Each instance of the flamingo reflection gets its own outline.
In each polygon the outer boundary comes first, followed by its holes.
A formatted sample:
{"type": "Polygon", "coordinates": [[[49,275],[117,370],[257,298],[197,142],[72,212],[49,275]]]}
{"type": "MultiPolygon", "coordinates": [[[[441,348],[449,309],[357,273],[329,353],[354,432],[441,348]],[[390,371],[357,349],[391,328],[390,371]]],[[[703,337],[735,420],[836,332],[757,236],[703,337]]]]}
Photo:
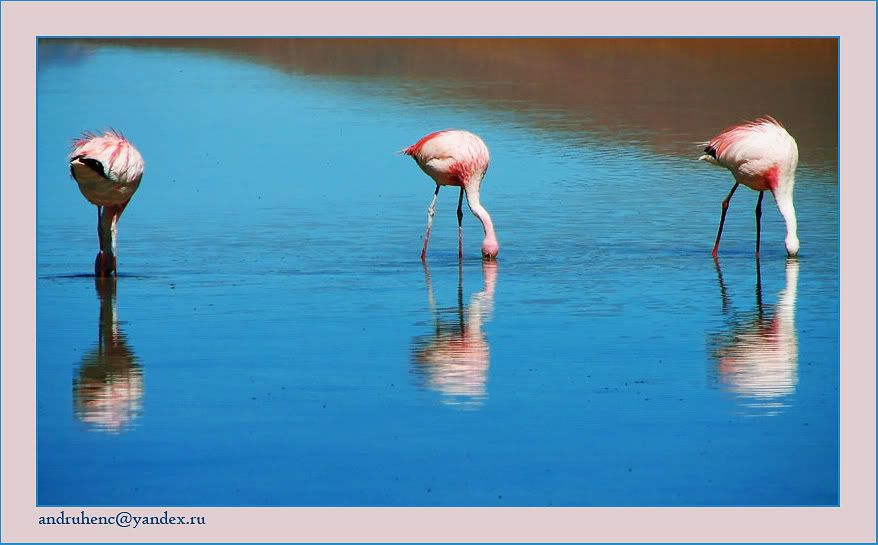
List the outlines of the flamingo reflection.
{"type": "Polygon", "coordinates": [[[142,408],[143,384],[142,369],[129,346],[117,320],[116,305],[116,276],[95,277],[95,285],[100,303],[100,314],[97,346],[84,356],[73,385],[74,415],[96,432],[120,433],[130,428],[133,421],[140,416],[142,408]]]}
{"type": "Polygon", "coordinates": [[[716,361],[720,384],[746,401],[745,405],[767,416],[776,414],[787,405],[785,398],[795,393],[797,383],[798,345],[795,324],[795,311],[799,265],[797,259],[788,259],[786,265],[786,286],[778,295],[778,300],[773,309],[766,309],[762,301],[761,275],[757,258],[756,263],[756,311],[745,319],[736,318],[730,310],[730,301],[723,279],[718,259],[715,262],[723,304],[723,312],[731,318],[733,325],[730,332],[722,336],[712,354],[716,361]]]}
{"type": "Polygon", "coordinates": [[[465,310],[463,302],[462,262],[458,268],[457,306],[449,309],[437,309],[432,287],[428,265],[423,261],[430,312],[434,320],[435,330],[432,334],[416,338],[413,343],[412,356],[416,372],[423,378],[426,387],[443,394],[442,402],[466,407],[479,407],[486,397],[486,384],[490,358],[488,342],[482,330],[483,324],[491,318],[498,267],[497,261],[485,261],[482,265],[484,283],[483,290],[473,295],[465,310]]]}

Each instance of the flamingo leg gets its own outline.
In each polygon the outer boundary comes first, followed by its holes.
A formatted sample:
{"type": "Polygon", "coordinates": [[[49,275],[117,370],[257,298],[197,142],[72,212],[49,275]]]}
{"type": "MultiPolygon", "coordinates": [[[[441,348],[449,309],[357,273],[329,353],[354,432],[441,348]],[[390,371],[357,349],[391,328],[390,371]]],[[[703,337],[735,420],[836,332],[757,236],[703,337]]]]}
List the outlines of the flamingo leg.
{"type": "Polygon", "coordinates": [[[101,224],[102,206],[96,206],[97,212],[97,232],[99,239],[99,248],[103,248],[104,243],[103,236],[103,232],[101,228],[101,224]]]}
{"type": "Polygon", "coordinates": [[[114,208],[110,219],[111,255],[109,267],[115,277],[117,270],[116,266],[117,262],[116,242],[117,240],[117,223],[120,212],[118,208],[114,208]]]}
{"type": "Polygon", "coordinates": [[[97,205],[97,230],[99,238],[99,251],[96,257],[94,267],[96,277],[102,278],[107,276],[106,257],[104,250],[105,246],[106,246],[104,229],[102,227],[102,216],[104,207],[97,205]]]}
{"type": "Polygon", "coordinates": [[[759,257],[761,226],[762,206],[762,202],[764,195],[764,191],[760,191],[755,212],[756,222],[756,250],[755,254],[757,258],[759,257]]]}
{"type": "Polygon", "coordinates": [[[462,205],[464,194],[464,190],[461,186],[458,205],[457,212],[458,224],[459,228],[458,232],[459,246],[459,258],[463,258],[462,249],[462,217],[463,219],[462,205]]]}
{"type": "Polygon", "coordinates": [[[435,207],[440,187],[438,183],[432,200],[427,211],[427,225],[424,240],[424,244],[421,255],[421,259],[422,261],[426,259],[426,253],[430,235],[432,223],[435,212],[435,207]]]}
{"type": "Polygon", "coordinates": [[[721,219],[714,247],[712,252],[712,256],[715,257],[717,256],[718,249],[726,215],[729,206],[729,202],[732,196],[738,187],[740,183],[736,182],[728,194],[722,202],[722,208],[721,219]]]}

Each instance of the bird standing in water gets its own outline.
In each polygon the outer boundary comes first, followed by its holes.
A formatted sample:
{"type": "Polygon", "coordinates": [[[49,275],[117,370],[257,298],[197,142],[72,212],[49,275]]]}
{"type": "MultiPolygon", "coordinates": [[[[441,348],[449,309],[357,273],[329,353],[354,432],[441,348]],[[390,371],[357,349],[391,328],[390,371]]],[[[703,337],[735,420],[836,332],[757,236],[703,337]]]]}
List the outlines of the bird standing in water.
{"type": "Polygon", "coordinates": [[[139,152],[123,135],[114,131],[108,131],[100,135],[85,133],[73,143],[73,148],[69,156],[71,175],[77,183],[80,191],[98,210],[98,230],[100,249],[95,261],[95,276],[104,277],[116,274],[116,241],[117,223],[123,211],[139,186],[144,168],[144,162],[139,152]]]}
{"type": "Polygon", "coordinates": [[[756,210],[756,256],[759,256],[761,208],[764,191],[771,191],[779,211],[786,222],[787,232],[785,244],[788,255],[792,258],[798,254],[799,244],[795,210],[793,204],[793,191],[798,160],[798,148],[795,140],[780,123],[768,115],[727,129],[708,142],[700,159],[731,170],[736,182],[722,203],[722,215],[712,255],[716,257],[730,199],[741,183],[759,192],[756,210]]]}
{"type": "Polygon", "coordinates": [[[439,190],[443,185],[460,187],[460,193],[457,212],[459,230],[459,256],[462,257],[462,202],[465,193],[469,208],[482,223],[485,235],[481,250],[484,259],[491,260],[496,259],[499,249],[491,217],[479,201],[479,189],[489,164],[489,152],[483,141],[477,136],[469,132],[460,130],[443,130],[426,135],[414,144],[401,151],[414,158],[422,170],[436,182],[437,186],[432,200],[428,208],[428,219],[421,259],[425,260],[432,222],[439,190]]]}

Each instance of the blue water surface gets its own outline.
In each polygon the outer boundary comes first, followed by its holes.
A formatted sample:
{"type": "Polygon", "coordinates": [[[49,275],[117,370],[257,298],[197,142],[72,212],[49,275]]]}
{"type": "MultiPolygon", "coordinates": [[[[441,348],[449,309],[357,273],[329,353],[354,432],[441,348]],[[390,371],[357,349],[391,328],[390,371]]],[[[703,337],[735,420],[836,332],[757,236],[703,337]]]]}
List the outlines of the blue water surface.
{"type": "Polygon", "coordinates": [[[784,249],[785,224],[767,195],[760,261],[753,257],[755,193],[743,187],[732,202],[717,263],[710,256],[722,199],[733,183],[729,173],[690,158],[659,154],[636,139],[611,140],[565,128],[565,111],[502,107],[454,95],[444,82],[288,71],[234,57],[188,51],[56,45],[42,53],[38,76],[37,317],[38,504],[43,505],[248,506],[587,506],[832,505],[838,504],[839,388],[838,178],[835,170],[802,157],[796,190],[801,257],[788,262],[784,249]],[[70,178],[66,158],[71,140],[82,131],[112,126],[124,132],[146,158],[144,181],[119,223],[119,278],[97,282],[91,275],[97,245],[95,212],[70,178]],[[463,261],[457,256],[456,189],[441,190],[426,267],[419,258],[428,205],[435,187],[410,158],[395,153],[434,129],[463,127],[479,134],[491,148],[491,165],[482,187],[482,202],[493,217],[501,247],[497,263],[480,261],[481,224],[465,209],[463,261]]]}

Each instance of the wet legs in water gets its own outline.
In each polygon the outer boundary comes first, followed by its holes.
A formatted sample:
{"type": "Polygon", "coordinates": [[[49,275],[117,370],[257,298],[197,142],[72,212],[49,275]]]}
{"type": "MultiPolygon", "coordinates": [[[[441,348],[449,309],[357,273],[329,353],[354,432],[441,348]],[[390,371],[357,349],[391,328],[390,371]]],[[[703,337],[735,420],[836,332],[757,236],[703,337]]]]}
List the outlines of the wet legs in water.
{"type": "Polygon", "coordinates": [[[97,231],[99,238],[99,248],[103,248],[104,246],[103,236],[103,232],[101,228],[101,224],[102,208],[101,206],[96,206],[97,212],[97,231]]]}
{"type": "Polygon", "coordinates": [[[461,186],[457,211],[457,215],[459,228],[458,232],[459,238],[459,258],[463,258],[462,251],[462,219],[463,215],[462,208],[462,203],[464,195],[464,190],[461,186]]]}
{"type": "Polygon", "coordinates": [[[727,211],[729,206],[729,202],[732,196],[738,187],[740,183],[736,182],[726,197],[722,202],[722,208],[721,219],[714,247],[712,252],[712,256],[715,257],[717,256],[718,249],[725,219],[727,211]]]}
{"type": "Polygon", "coordinates": [[[121,205],[113,206],[98,206],[98,230],[100,249],[95,260],[95,275],[98,277],[108,277],[116,274],[116,232],[118,219],[128,202],[121,205]]]}
{"type": "Polygon", "coordinates": [[[426,257],[427,247],[429,240],[433,218],[435,213],[435,207],[440,187],[438,183],[432,200],[428,208],[427,213],[428,218],[426,230],[424,238],[424,245],[422,250],[421,259],[425,261],[426,257]]]}
{"type": "Polygon", "coordinates": [[[103,250],[108,246],[105,237],[110,235],[110,233],[105,233],[102,224],[102,218],[104,207],[97,205],[97,228],[99,239],[99,251],[96,257],[94,267],[96,277],[106,277],[111,275],[114,268],[110,263],[107,255],[103,250]]]}
{"type": "Polygon", "coordinates": [[[756,250],[755,254],[758,260],[759,255],[760,245],[761,224],[762,208],[761,210],[764,191],[760,191],[755,212],[756,220],[756,250]]]}

